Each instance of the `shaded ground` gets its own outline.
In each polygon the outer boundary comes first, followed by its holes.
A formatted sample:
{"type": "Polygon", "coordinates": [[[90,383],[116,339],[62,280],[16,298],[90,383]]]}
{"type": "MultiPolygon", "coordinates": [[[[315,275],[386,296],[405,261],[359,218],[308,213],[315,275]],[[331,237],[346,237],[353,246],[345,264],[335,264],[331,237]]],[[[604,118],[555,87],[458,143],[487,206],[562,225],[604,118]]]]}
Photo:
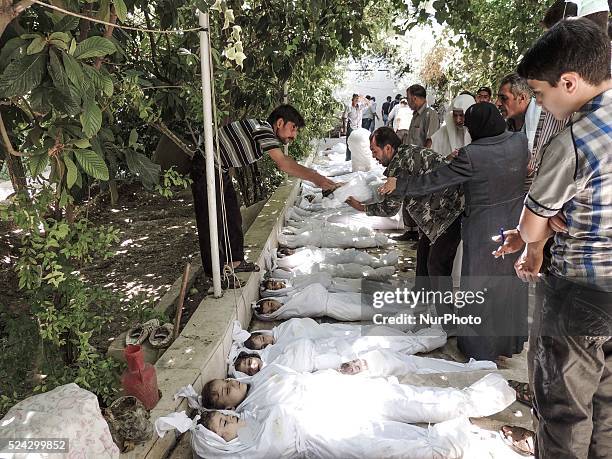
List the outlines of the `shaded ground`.
{"type": "MultiPolygon", "coordinates": [[[[190,190],[184,190],[170,200],[145,190],[138,184],[124,186],[120,190],[120,203],[112,208],[106,199],[101,199],[87,216],[97,225],[112,225],[120,229],[120,241],[111,249],[115,256],[105,260],[98,260],[80,270],[85,279],[93,284],[117,293],[120,300],[113,304],[111,309],[100,312],[113,319],[89,340],[103,356],[111,341],[121,333],[137,322],[155,315],[152,308],[182,273],[186,263],[199,254],[191,194],[190,190]]],[[[18,288],[18,280],[14,270],[19,254],[20,237],[9,224],[0,223],[0,354],[0,397],[7,394],[18,399],[30,394],[35,384],[32,369],[35,365],[30,357],[38,346],[38,328],[27,303],[18,288]]],[[[197,278],[190,296],[185,301],[186,319],[208,290],[197,278]]],[[[8,406],[0,407],[0,416],[8,406]]]]}

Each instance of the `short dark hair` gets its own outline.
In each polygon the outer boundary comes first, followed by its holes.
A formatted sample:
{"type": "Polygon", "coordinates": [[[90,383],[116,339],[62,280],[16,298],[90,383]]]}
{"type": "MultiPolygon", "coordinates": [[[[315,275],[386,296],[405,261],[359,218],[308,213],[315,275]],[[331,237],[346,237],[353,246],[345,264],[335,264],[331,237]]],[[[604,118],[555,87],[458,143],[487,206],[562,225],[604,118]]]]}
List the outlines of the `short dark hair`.
{"type": "Polygon", "coordinates": [[[607,35],[591,20],[584,18],[562,20],[545,33],[525,54],[517,68],[518,74],[525,78],[549,82],[551,86],[556,87],[562,74],[569,72],[575,72],[588,83],[595,86],[610,78],[610,41],[607,35]]]}
{"type": "Polygon", "coordinates": [[[224,407],[219,404],[218,394],[214,395],[212,393],[212,384],[217,380],[213,379],[205,384],[202,390],[202,403],[203,407],[211,409],[223,409],[224,407]]]}
{"type": "Polygon", "coordinates": [[[392,97],[391,96],[387,96],[386,100],[387,99],[388,100],[392,100],[392,97]]]}
{"type": "Polygon", "coordinates": [[[207,429],[214,432],[212,428],[212,418],[215,412],[217,411],[203,411],[201,414],[200,418],[197,423],[203,426],[207,429]]]}
{"type": "Polygon", "coordinates": [[[388,127],[380,127],[371,134],[370,138],[374,140],[375,144],[381,149],[390,144],[395,152],[401,144],[401,140],[400,139],[392,128],[388,127]]]}
{"type": "Polygon", "coordinates": [[[296,108],[289,104],[283,104],[276,107],[269,116],[267,120],[269,124],[273,126],[278,119],[282,119],[285,123],[289,122],[293,122],[298,128],[302,128],[306,125],[305,121],[303,117],[296,108]]]}
{"type": "Polygon", "coordinates": [[[477,90],[477,94],[481,92],[482,91],[487,92],[490,98],[492,96],[492,92],[491,88],[486,86],[482,86],[477,90]]]}
{"type": "Polygon", "coordinates": [[[355,93],[352,95],[352,99],[360,97],[359,96],[359,95],[355,93]]]}
{"type": "Polygon", "coordinates": [[[243,351],[239,353],[239,355],[235,358],[234,363],[234,367],[237,367],[240,361],[253,357],[260,358],[260,356],[256,353],[250,353],[243,351]]]}
{"type": "Polygon", "coordinates": [[[254,337],[260,335],[261,333],[256,332],[252,332],[250,337],[246,340],[244,342],[244,346],[249,349],[253,350],[257,349],[255,347],[254,337]]]}
{"type": "Polygon", "coordinates": [[[416,97],[425,98],[426,98],[427,95],[426,90],[423,86],[418,84],[415,84],[408,87],[407,92],[408,93],[416,97]]]}
{"type": "Polygon", "coordinates": [[[530,98],[533,94],[531,89],[527,83],[527,80],[518,74],[516,73],[512,73],[503,77],[499,85],[500,88],[507,84],[510,86],[510,91],[515,97],[519,97],[521,95],[525,95],[530,98]]]}
{"type": "Polygon", "coordinates": [[[395,99],[399,100],[400,99],[402,98],[402,95],[400,94],[396,94],[395,99]]]}
{"type": "Polygon", "coordinates": [[[545,28],[549,29],[564,18],[577,16],[578,12],[578,8],[577,4],[563,0],[557,0],[553,5],[549,7],[544,16],[541,23],[545,28]]]}

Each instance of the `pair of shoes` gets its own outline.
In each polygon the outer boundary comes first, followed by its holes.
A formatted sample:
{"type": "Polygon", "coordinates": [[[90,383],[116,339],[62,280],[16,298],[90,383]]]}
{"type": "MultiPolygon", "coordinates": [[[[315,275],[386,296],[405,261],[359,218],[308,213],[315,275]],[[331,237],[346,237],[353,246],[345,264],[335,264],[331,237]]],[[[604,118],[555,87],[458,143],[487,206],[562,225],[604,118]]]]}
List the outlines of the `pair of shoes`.
{"type": "Polygon", "coordinates": [[[233,270],[233,272],[258,272],[260,271],[260,267],[256,264],[245,260],[242,260],[238,266],[234,267],[228,266],[229,268],[233,270]]]}
{"type": "Polygon", "coordinates": [[[419,239],[419,235],[418,231],[406,231],[406,232],[399,236],[393,237],[391,239],[402,242],[409,241],[418,241],[419,239]]]}
{"type": "Polygon", "coordinates": [[[531,408],[533,408],[533,394],[530,388],[529,383],[512,380],[508,380],[510,387],[516,391],[516,395],[517,401],[522,403],[531,408]]]}
{"type": "Polygon", "coordinates": [[[504,425],[500,428],[499,433],[502,439],[513,451],[522,456],[527,457],[533,457],[535,448],[535,432],[516,426],[504,425]]]}
{"type": "Polygon", "coordinates": [[[167,323],[160,325],[158,319],[152,319],[142,324],[138,324],[134,327],[128,330],[125,341],[126,345],[138,345],[143,343],[147,338],[153,348],[164,348],[170,345],[173,338],[173,324],[167,323]]]}

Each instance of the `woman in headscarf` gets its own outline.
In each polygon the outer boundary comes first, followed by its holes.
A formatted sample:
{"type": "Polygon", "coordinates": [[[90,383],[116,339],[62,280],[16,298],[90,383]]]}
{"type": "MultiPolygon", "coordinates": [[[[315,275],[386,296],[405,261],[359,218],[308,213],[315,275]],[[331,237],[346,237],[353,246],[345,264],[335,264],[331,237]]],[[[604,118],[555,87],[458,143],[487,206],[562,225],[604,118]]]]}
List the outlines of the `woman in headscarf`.
{"type": "Polygon", "coordinates": [[[440,154],[446,156],[455,155],[458,150],[471,142],[471,138],[467,129],[464,124],[465,114],[468,108],[476,103],[473,97],[465,93],[454,98],[445,116],[445,123],[439,130],[434,133],[431,139],[432,143],[431,149],[440,154]]]}
{"type": "Polygon", "coordinates": [[[458,155],[447,165],[421,176],[400,175],[396,178],[389,178],[379,191],[400,197],[426,195],[454,185],[462,184],[465,195],[465,210],[462,222],[463,253],[461,291],[480,294],[484,301],[473,301],[458,310],[459,324],[458,335],[458,346],[468,358],[493,360],[501,356],[511,356],[522,351],[527,331],[527,291],[525,285],[514,276],[513,259],[494,259],[491,255],[491,247],[482,243],[492,234],[499,234],[502,228],[512,228],[520,215],[524,196],[523,185],[528,160],[526,136],[522,133],[507,132],[505,122],[495,106],[488,103],[478,103],[468,108],[465,115],[465,122],[472,140],[470,144],[460,149],[458,155]],[[481,318],[481,324],[477,324],[477,318],[481,318]]]}

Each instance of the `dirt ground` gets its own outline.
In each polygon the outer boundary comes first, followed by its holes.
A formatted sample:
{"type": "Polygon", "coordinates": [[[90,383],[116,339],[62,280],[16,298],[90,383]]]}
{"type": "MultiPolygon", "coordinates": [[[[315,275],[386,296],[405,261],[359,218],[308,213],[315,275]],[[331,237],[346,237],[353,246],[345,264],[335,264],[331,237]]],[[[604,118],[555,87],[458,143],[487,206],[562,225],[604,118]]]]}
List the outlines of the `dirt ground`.
{"type": "MultiPolygon", "coordinates": [[[[106,260],[99,260],[81,269],[82,276],[93,284],[112,290],[123,297],[112,313],[115,320],[102,330],[102,335],[94,337],[94,343],[100,351],[105,352],[111,340],[131,326],[136,317],[148,315],[147,309],[152,308],[182,273],[186,264],[199,254],[195,218],[190,190],[183,190],[170,199],[145,190],[138,184],[121,186],[119,202],[116,206],[111,206],[107,199],[102,199],[87,217],[98,225],[112,225],[120,230],[119,241],[112,249],[114,256],[106,260]]],[[[13,268],[18,256],[19,238],[6,225],[0,229],[0,303],[15,311],[24,307],[13,268]]],[[[202,279],[197,279],[194,287],[199,290],[186,300],[187,317],[192,306],[198,304],[206,289],[202,279]]]]}

